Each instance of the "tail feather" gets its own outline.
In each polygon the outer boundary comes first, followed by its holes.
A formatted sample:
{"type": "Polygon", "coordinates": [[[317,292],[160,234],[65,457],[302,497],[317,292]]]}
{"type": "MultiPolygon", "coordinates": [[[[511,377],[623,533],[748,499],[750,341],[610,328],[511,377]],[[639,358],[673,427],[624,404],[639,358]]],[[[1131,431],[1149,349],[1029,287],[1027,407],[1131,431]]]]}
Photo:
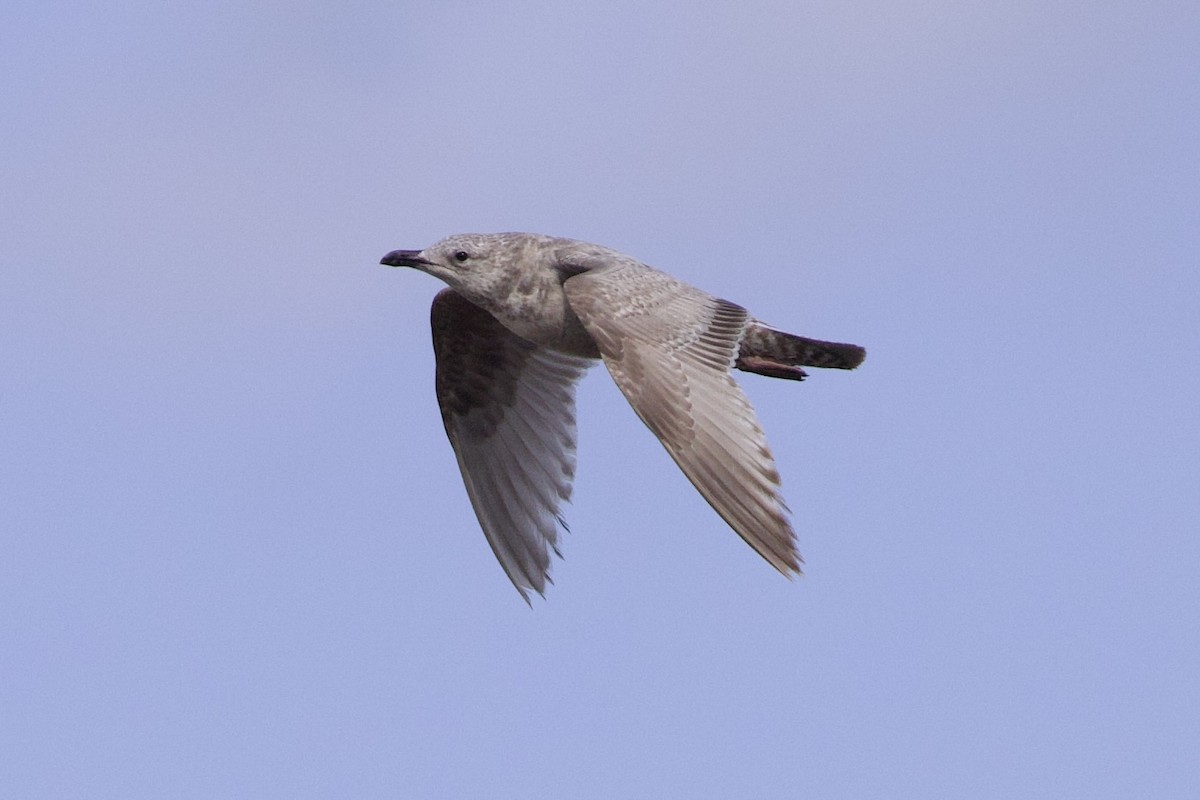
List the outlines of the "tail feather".
{"type": "Polygon", "coordinates": [[[738,357],[735,365],[738,369],[774,377],[801,380],[806,376],[802,366],[823,368],[854,369],[862,363],[866,354],[865,349],[857,345],[816,340],[776,330],[753,319],[748,325],[741,342],[738,357]]]}

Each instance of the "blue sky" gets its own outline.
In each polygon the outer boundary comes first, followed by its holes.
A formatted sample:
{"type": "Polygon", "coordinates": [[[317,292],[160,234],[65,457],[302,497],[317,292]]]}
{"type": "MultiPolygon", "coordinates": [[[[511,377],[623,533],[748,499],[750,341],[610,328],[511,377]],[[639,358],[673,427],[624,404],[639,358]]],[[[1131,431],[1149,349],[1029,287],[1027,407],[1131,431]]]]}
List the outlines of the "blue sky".
{"type": "Polygon", "coordinates": [[[1200,7],[1188,2],[1012,3],[565,3],[282,4],[17,3],[0,12],[0,376],[0,795],[26,797],[1191,797],[1200,781],[1199,489],[1200,225],[1200,7]],[[422,247],[451,232],[528,230],[590,240],[623,250],[803,335],[863,343],[870,355],[857,373],[817,372],[804,385],[742,376],[777,457],[808,572],[787,582],[731,533],[688,485],[600,368],[580,386],[580,470],[555,587],[530,610],[512,589],[476,526],[436,409],[427,315],[436,280],[377,265],[387,250],[422,247]]]}

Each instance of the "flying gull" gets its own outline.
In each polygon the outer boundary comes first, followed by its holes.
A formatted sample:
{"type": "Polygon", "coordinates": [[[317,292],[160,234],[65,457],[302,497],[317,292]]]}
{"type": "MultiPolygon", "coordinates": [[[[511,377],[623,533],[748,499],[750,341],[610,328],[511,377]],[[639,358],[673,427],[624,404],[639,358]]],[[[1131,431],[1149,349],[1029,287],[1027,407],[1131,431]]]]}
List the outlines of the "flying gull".
{"type": "Polygon", "coordinates": [[[732,377],[732,368],[778,378],[803,380],[803,366],[854,369],[864,360],[866,350],[855,345],[819,341],[786,333],[758,321],[740,306],[712,296],[615,250],[579,241],[527,233],[455,234],[423,250],[394,250],[382,258],[382,265],[414,267],[449,284],[433,300],[431,316],[438,404],[474,510],[491,547],[515,587],[528,602],[528,589],[542,594],[549,579],[550,549],[556,553],[562,505],[570,498],[576,466],[575,385],[589,367],[601,358],[623,395],[703,497],[748,544],[784,575],[799,573],[801,563],[774,461],[751,405],[732,377]]]}

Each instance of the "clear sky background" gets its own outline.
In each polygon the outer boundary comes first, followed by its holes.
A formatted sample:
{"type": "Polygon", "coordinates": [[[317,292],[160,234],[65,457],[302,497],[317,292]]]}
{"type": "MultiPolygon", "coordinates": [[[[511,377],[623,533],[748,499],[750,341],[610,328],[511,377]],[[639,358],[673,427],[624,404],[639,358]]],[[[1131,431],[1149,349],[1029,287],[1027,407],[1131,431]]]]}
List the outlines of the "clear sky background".
{"type": "Polygon", "coordinates": [[[1194,2],[543,2],[334,3],[14,3],[0,13],[0,793],[3,797],[1194,798],[1200,781],[1200,311],[1200,5],[1194,2]],[[387,250],[423,247],[452,232],[526,230],[590,240],[628,252],[797,333],[864,344],[870,356],[857,373],[816,371],[804,385],[743,375],[776,454],[808,569],[799,581],[783,580],[715,517],[598,368],[581,384],[578,488],[553,588],[527,608],[497,565],[471,512],[435,406],[428,315],[435,279],[377,265],[387,250]]]}

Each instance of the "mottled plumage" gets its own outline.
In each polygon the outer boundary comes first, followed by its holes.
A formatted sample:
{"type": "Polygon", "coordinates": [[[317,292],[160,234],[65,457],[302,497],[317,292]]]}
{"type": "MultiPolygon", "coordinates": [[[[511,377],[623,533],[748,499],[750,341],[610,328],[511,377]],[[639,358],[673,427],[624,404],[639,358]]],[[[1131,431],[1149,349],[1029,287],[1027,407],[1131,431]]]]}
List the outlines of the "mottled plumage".
{"type": "Polygon", "coordinates": [[[779,476],[752,407],[732,377],[732,368],[799,381],[806,366],[852,369],[860,364],[866,352],[858,346],[807,339],[763,325],[739,306],[717,298],[611,249],[572,240],[527,233],[454,235],[423,251],[393,250],[381,263],[421,269],[450,285],[433,300],[432,318],[438,403],[473,506],[494,553],[525,600],[529,588],[542,594],[549,577],[549,550],[556,551],[562,504],[570,498],[575,462],[575,384],[599,357],[639,416],[703,496],[739,535],[783,574],[799,572],[801,561],[779,488],[779,476]]]}

